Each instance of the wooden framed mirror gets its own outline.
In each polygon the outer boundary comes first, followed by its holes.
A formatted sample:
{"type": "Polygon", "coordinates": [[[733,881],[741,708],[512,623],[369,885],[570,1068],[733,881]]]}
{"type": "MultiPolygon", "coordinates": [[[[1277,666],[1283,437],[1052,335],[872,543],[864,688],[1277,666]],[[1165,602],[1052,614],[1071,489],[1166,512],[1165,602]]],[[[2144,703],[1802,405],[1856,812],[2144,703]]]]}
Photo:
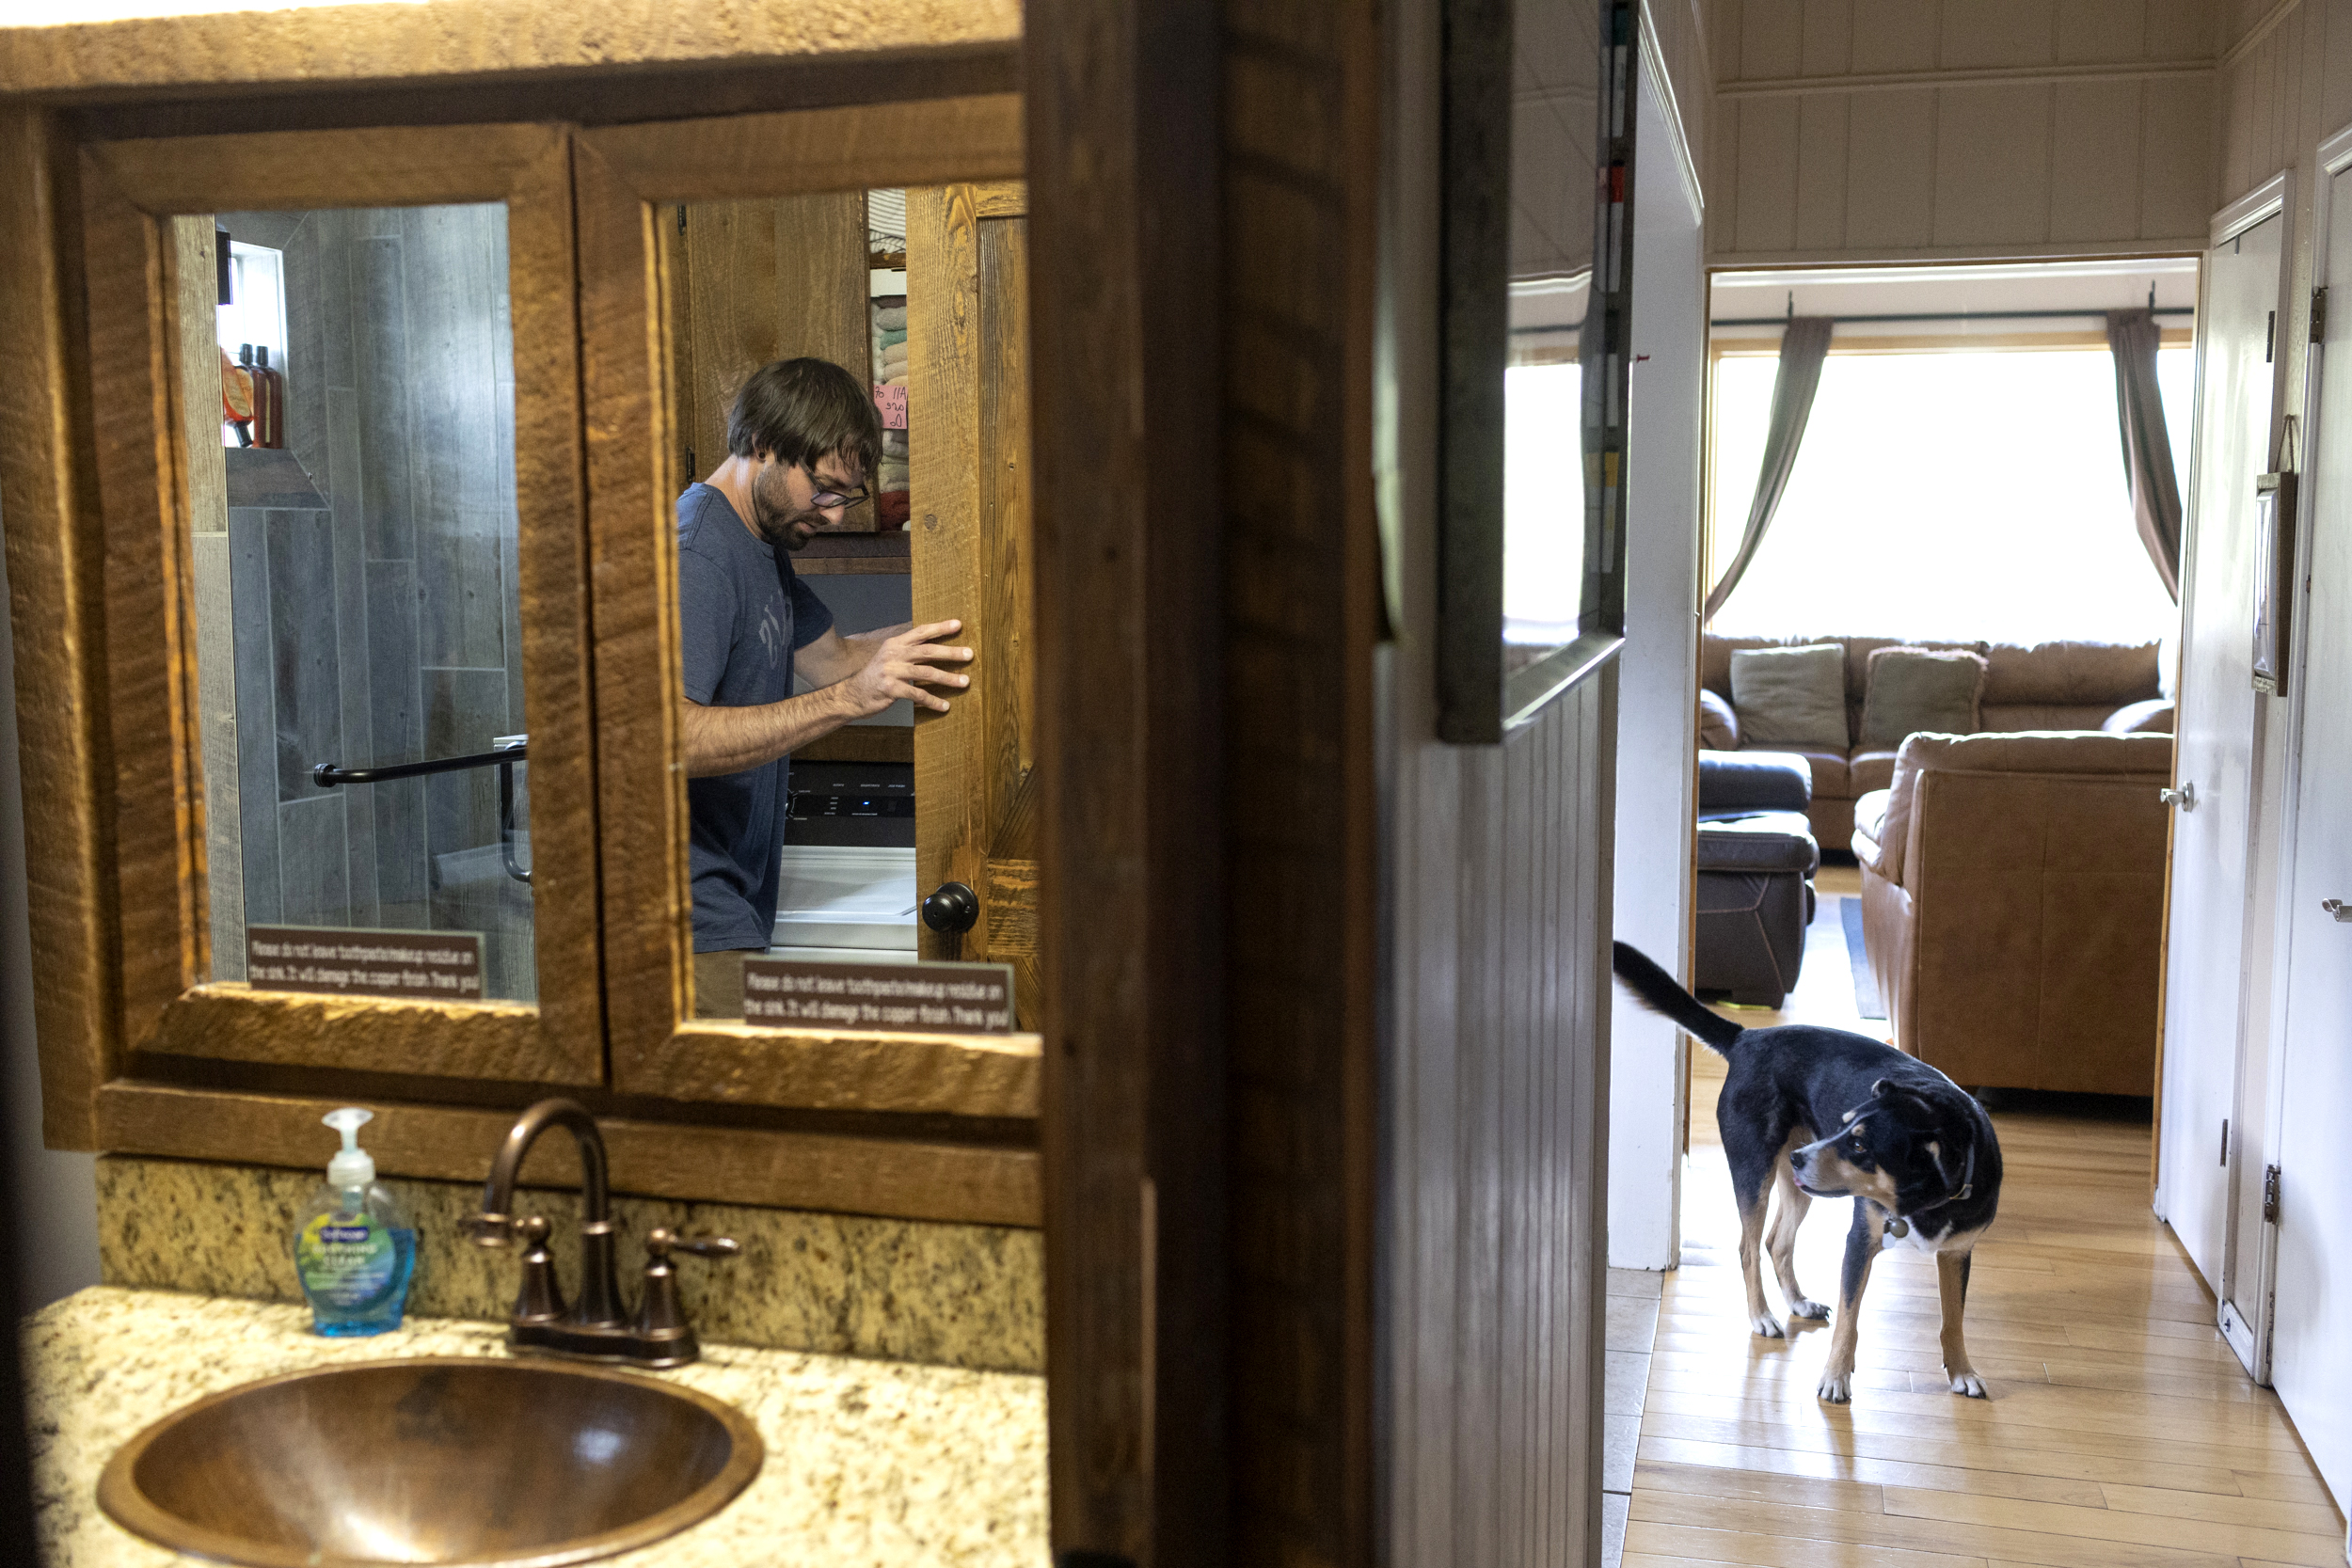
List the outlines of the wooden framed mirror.
{"type": "Polygon", "coordinates": [[[581,467],[567,128],[507,126],[205,136],[89,144],[80,157],[90,395],[104,544],[105,701],[116,813],[112,894],[124,1051],[235,1061],[522,1082],[595,1084],[603,1078],[581,467]],[[273,264],[280,349],[275,404],[261,448],[223,448],[236,410],[216,341],[222,213],[259,241],[232,260],[273,264]],[[392,778],[525,733],[535,841],[518,854],[487,770],[392,778]],[[435,940],[458,931],[447,997],[327,994],[361,964],[424,977],[435,940]],[[292,951],[322,960],[246,973],[250,957],[292,951]],[[263,930],[299,935],[302,945],[262,943],[263,930]]]}
{"type": "MultiPolygon", "coordinates": [[[[827,1110],[1027,1119],[1038,1113],[1041,1057],[1024,1005],[1021,1032],[994,1035],[769,1026],[742,1022],[739,973],[730,1000],[720,969],[735,953],[793,950],[765,929],[716,938],[695,921],[697,870],[679,701],[689,690],[681,642],[678,498],[729,454],[707,451],[724,422],[714,411],[769,353],[834,360],[868,395],[878,377],[836,305],[787,300],[780,328],[712,321],[714,309],[766,317],[777,287],[850,293],[859,319],[869,303],[868,257],[853,255],[830,277],[814,262],[873,188],[907,191],[904,314],[890,333],[905,342],[913,522],[903,533],[912,620],[946,611],[946,598],[977,592],[982,538],[1001,514],[1016,583],[1030,564],[1013,542],[1026,509],[977,451],[983,417],[1007,420],[1018,485],[1026,394],[990,395],[1025,373],[1025,318],[981,309],[981,207],[1009,214],[1022,163],[1020,100],[1009,94],[585,131],[578,155],[605,871],[604,907],[614,1087],[624,1092],[827,1110]],[[715,252],[784,255],[769,239],[771,222],[800,225],[792,273],[733,293],[710,287],[715,252]]],[[[982,901],[978,941],[951,953],[914,933],[918,878],[950,875],[974,841],[964,826],[995,798],[977,756],[985,726],[1018,715],[1019,678],[990,680],[991,666],[1021,667],[1009,640],[1028,601],[1015,587],[953,611],[978,650],[973,698],[911,725],[848,728],[820,754],[908,768],[915,804],[902,909],[903,958],[1026,958],[1035,996],[1034,936],[1022,953],[1021,856],[981,856],[967,872],[982,901]]],[[[804,559],[803,542],[762,548],[789,578],[847,578],[808,570],[845,554],[804,559]]],[[[837,525],[864,532],[866,559],[882,560],[890,538],[861,517],[889,497],[843,510],[837,525]]],[[[866,956],[889,962],[901,937],[887,932],[866,956]]],[[[772,890],[749,924],[779,924],[772,890]]]]}

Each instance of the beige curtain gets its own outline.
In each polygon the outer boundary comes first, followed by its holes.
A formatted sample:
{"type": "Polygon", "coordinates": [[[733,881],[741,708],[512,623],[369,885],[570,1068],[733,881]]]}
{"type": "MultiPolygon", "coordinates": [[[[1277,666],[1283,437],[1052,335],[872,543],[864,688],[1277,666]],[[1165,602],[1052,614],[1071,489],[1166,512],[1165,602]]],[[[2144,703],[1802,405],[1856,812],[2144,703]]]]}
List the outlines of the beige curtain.
{"type": "Polygon", "coordinates": [[[1703,621],[1710,621],[1738,585],[1769,528],[1796,460],[1832,333],[1831,318],[1791,318],[1785,327],[1771,408],[1769,433],[1757,483],[1740,546],[1705,602],[1703,621]]]}
{"type": "Polygon", "coordinates": [[[2123,457],[2137,530],[2169,594],[2177,601],[2183,515],[2157,375],[2160,331],[2151,309],[2137,309],[2106,313],[2107,336],[2115,366],[2119,419],[2123,457]]]}

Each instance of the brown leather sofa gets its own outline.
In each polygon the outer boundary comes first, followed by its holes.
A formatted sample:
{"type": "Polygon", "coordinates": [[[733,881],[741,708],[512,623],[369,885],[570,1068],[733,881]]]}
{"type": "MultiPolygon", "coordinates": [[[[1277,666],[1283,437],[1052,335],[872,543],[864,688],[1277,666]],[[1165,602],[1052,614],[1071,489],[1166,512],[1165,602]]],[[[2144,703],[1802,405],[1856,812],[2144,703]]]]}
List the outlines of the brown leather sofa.
{"type": "Polygon", "coordinates": [[[1899,1046],[1963,1085],[2150,1096],[2153,1091],[2169,811],[2158,792],[2170,782],[2172,737],[2159,734],[1912,735],[1894,760],[1891,785],[1857,800],[1851,844],[1862,868],[1865,943],[1899,1046]]]}
{"type": "MultiPolygon", "coordinates": [[[[1965,648],[1984,655],[1989,664],[1979,704],[1980,733],[2119,728],[2170,733],[2171,709],[2160,697],[2158,643],[2125,645],[2068,641],[2032,645],[1919,641],[1909,645],[1931,648],[1965,648]]],[[[1891,784],[1896,753],[1893,749],[1863,748],[1859,741],[1869,654],[1906,640],[1876,637],[1728,638],[1707,632],[1702,639],[1700,683],[1729,705],[1731,654],[1737,649],[1835,642],[1845,647],[1848,746],[1836,752],[1758,741],[1758,749],[1801,753],[1812,768],[1812,802],[1807,811],[1817,838],[1824,849],[1844,847],[1854,830],[1853,804],[1860,796],[1891,784]]],[[[1704,749],[1739,750],[1743,743],[1735,724],[1726,735],[1701,719],[1699,745],[1704,749]]]]}

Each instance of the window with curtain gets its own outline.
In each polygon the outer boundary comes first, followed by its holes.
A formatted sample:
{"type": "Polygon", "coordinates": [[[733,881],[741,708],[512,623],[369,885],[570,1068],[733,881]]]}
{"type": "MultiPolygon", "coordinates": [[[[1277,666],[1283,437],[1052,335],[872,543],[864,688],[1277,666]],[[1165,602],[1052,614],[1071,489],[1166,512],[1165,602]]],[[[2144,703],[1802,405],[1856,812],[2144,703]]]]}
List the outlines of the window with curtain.
{"type": "MultiPolygon", "coordinates": [[[[2140,642],[2173,630],[2178,615],[2136,531],[2118,433],[2114,360],[2103,345],[2080,347],[1830,354],[1798,456],[1772,529],[1711,629],[1729,635],[1864,634],[2026,642],[2064,639],[2140,642]]],[[[1713,378],[1710,535],[1718,567],[1737,549],[1764,447],[1776,356],[1731,351],[1717,358],[1713,378]]],[[[2195,358],[2186,345],[2161,349],[2157,367],[2176,469],[2185,497],[2195,358]]]]}

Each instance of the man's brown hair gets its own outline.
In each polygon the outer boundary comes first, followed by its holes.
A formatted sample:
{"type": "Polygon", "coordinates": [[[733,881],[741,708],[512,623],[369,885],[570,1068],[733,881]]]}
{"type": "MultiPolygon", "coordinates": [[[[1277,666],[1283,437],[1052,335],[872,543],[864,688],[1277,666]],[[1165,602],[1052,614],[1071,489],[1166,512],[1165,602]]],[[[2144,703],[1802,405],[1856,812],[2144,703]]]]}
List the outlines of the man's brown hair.
{"type": "Polygon", "coordinates": [[[855,377],[839,365],[812,356],[766,363],[748,378],[735,399],[727,423],[728,448],[735,456],[751,457],[764,451],[784,464],[799,466],[813,475],[816,463],[830,454],[855,461],[869,484],[879,468],[882,436],[878,409],[855,377]]]}

